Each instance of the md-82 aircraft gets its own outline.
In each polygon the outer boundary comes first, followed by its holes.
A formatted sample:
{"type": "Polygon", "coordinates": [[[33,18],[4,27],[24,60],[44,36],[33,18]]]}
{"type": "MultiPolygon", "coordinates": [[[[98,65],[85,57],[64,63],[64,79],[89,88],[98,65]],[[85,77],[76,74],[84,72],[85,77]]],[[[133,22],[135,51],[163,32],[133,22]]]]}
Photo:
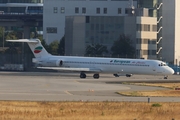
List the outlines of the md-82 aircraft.
{"type": "Polygon", "coordinates": [[[94,73],[93,77],[97,80],[100,76],[99,73],[111,73],[115,75],[116,76],[118,76],[118,74],[126,74],[127,77],[129,77],[133,74],[150,75],[163,75],[166,80],[169,74],[170,75],[174,74],[174,70],[168,66],[164,62],[157,60],[134,59],[116,58],[108,58],[90,57],[86,57],[66,56],[55,56],[48,53],[42,45],[40,40],[38,39],[20,39],[18,40],[6,40],[9,42],[23,42],[28,43],[29,46],[35,57],[34,59],[33,57],[33,63],[38,64],[36,65],[41,66],[37,68],[46,69],[60,70],[71,71],[79,71],[80,73],[80,78],[86,78],[86,73],[89,72],[94,73]]]}

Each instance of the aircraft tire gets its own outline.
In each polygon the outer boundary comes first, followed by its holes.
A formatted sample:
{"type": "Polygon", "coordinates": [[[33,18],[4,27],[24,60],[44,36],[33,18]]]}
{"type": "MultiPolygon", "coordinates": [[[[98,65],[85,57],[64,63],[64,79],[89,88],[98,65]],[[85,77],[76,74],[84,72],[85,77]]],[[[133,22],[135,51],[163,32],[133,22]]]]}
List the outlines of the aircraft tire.
{"type": "Polygon", "coordinates": [[[86,74],[85,73],[81,73],[80,76],[80,78],[86,78],[86,74]]]}
{"type": "Polygon", "coordinates": [[[95,79],[99,79],[100,75],[99,77],[99,74],[94,74],[93,77],[95,79]]]}
{"type": "Polygon", "coordinates": [[[126,77],[131,77],[131,75],[130,74],[126,74],[126,77]]]}
{"type": "Polygon", "coordinates": [[[112,74],[116,77],[119,77],[119,75],[117,74],[112,74]]]}

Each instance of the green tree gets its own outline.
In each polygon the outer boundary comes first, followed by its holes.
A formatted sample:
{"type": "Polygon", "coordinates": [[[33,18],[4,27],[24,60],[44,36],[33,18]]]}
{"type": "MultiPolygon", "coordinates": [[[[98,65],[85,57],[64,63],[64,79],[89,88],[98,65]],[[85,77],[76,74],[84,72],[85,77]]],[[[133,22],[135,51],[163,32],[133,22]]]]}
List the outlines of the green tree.
{"type": "Polygon", "coordinates": [[[7,40],[13,39],[12,40],[18,39],[17,36],[16,32],[6,32],[5,37],[6,41],[7,40]]]}
{"type": "Polygon", "coordinates": [[[37,38],[42,41],[43,39],[43,35],[38,35],[37,38]]]}
{"type": "Polygon", "coordinates": [[[102,56],[103,53],[108,53],[107,46],[106,46],[99,44],[95,44],[97,45],[91,44],[93,45],[88,45],[86,48],[86,50],[85,55],[92,56],[102,56]]]}
{"type": "Polygon", "coordinates": [[[58,41],[54,41],[49,45],[49,49],[50,51],[49,52],[54,55],[55,55],[59,54],[57,53],[59,42],[58,41]]]}
{"type": "Polygon", "coordinates": [[[65,36],[63,36],[60,41],[58,47],[57,53],[60,55],[64,55],[65,53],[65,36]]]}
{"type": "Polygon", "coordinates": [[[57,53],[59,43],[57,42],[59,41],[54,41],[48,45],[45,40],[39,37],[37,38],[40,39],[41,43],[45,49],[46,49],[48,53],[55,55],[58,55],[58,51],[57,53]]]}
{"type": "MultiPolygon", "coordinates": [[[[5,41],[6,45],[6,46],[10,47],[6,50],[5,49],[5,53],[12,54],[16,54],[21,52],[21,50],[19,49],[17,49],[17,47],[21,47],[22,44],[20,43],[6,42],[5,41]]],[[[7,40],[12,40],[19,39],[17,37],[17,35],[18,37],[17,32],[16,32],[8,31],[10,32],[5,32],[4,35],[4,39],[7,40]]]]}
{"type": "Polygon", "coordinates": [[[3,43],[4,32],[4,28],[2,27],[0,27],[0,47],[2,47],[3,43]]]}
{"type": "Polygon", "coordinates": [[[114,43],[112,47],[111,46],[112,55],[115,56],[125,57],[134,58],[135,54],[135,48],[131,45],[133,45],[132,39],[131,41],[130,36],[125,36],[127,35],[123,34],[119,36],[118,40],[114,41],[114,43]]]}
{"type": "Polygon", "coordinates": [[[42,46],[47,50],[47,52],[51,53],[50,52],[50,51],[49,44],[48,46],[45,40],[40,38],[41,39],[37,38],[41,41],[42,46]]]}

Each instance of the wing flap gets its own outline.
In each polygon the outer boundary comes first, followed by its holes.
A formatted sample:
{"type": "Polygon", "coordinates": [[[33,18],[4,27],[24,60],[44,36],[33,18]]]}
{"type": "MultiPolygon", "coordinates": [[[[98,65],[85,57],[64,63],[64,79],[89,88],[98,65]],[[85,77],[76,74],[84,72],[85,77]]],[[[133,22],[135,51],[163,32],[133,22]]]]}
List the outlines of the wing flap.
{"type": "Polygon", "coordinates": [[[49,69],[54,70],[67,71],[77,71],[90,72],[101,72],[101,70],[100,69],[90,68],[72,68],[58,67],[38,67],[36,68],[43,69],[49,69]]]}

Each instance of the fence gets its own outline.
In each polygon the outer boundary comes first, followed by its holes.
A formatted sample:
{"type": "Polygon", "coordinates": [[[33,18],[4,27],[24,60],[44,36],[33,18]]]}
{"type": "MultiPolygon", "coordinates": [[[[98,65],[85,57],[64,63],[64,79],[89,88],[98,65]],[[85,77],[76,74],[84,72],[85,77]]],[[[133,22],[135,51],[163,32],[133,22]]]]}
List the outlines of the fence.
{"type": "Polygon", "coordinates": [[[33,55],[31,54],[5,54],[1,53],[0,56],[0,70],[18,70],[22,71],[26,70],[25,71],[34,66],[32,62],[33,55]]]}

